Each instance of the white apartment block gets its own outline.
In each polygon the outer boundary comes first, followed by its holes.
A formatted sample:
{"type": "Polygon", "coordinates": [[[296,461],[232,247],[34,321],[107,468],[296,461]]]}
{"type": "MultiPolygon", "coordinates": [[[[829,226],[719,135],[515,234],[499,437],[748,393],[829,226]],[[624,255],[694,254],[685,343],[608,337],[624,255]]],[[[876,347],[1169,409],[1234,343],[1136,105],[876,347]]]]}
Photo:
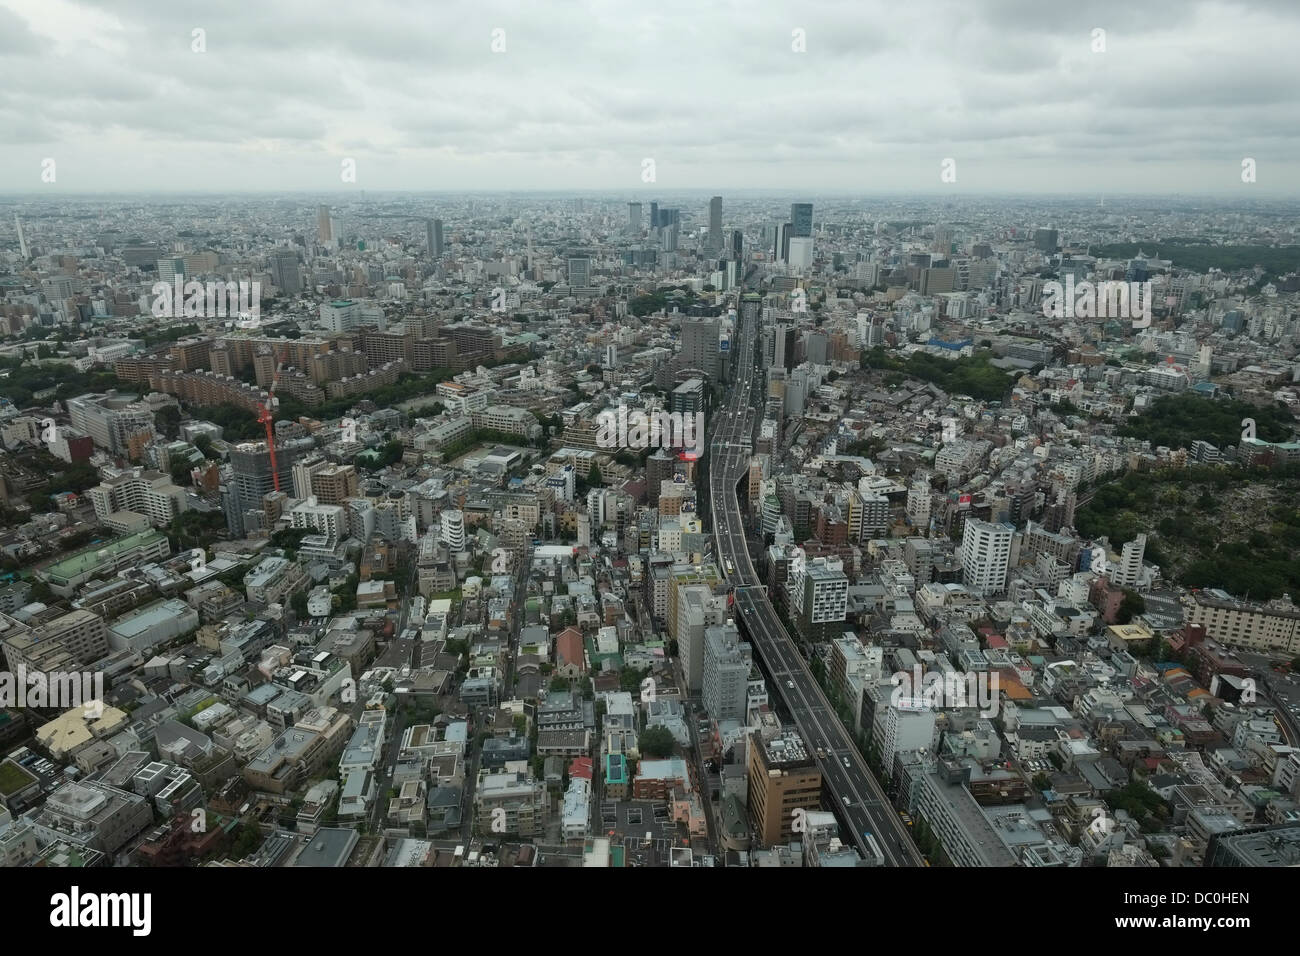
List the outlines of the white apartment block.
{"type": "Polygon", "coordinates": [[[170,477],[159,473],[135,469],[130,472],[106,479],[88,490],[97,517],[102,520],[114,512],[129,511],[145,516],[154,527],[166,526],[185,509],[185,490],[171,482],[170,477]]]}
{"type": "Polygon", "coordinates": [[[987,522],[976,519],[968,519],[965,525],[960,552],[960,560],[963,570],[964,583],[969,590],[985,595],[1001,593],[1005,588],[1014,531],[1013,525],[987,522]]]}

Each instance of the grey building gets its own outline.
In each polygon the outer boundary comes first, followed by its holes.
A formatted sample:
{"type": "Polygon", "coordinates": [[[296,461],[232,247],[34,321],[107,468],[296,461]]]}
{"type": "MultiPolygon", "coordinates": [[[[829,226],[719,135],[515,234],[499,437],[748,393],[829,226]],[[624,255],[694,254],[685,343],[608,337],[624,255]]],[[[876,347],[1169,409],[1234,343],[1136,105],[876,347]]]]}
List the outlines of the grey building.
{"type": "Polygon", "coordinates": [[[702,695],[706,711],[717,721],[744,718],[749,676],[752,669],[751,647],[742,641],[734,623],[729,621],[726,625],[707,627],[705,634],[702,695]]]}

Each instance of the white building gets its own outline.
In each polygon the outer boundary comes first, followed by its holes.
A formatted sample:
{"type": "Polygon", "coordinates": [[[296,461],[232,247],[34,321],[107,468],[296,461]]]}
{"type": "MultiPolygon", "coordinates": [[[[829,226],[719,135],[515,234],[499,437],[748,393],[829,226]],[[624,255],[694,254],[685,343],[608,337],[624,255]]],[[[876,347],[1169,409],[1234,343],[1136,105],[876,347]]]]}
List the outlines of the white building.
{"type": "Polygon", "coordinates": [[[458,553],[465,551],[465,530],[464,515],[462,511],[455,509],[449,509],[442,512],[440,516],[440,540],[446,544],[451,552],[458,553]]]}
{"type": "Polygon", "coordinates": [[[968,519],[965,524],[960,553],[960,558],[963,571],[963,582],[969,590],[983,594],[996,594],[1004,591],[1009,566],[1014,529],[1013,525],[987,522],[976,519],[968,519]]]}

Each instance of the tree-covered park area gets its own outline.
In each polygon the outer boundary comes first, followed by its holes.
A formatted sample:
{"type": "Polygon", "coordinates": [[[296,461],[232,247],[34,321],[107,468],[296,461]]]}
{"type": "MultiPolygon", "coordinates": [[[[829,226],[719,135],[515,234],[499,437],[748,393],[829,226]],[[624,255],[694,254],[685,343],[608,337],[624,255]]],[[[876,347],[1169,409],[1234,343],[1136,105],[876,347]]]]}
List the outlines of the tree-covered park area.
{"type": "Polygon", "coordinates": [[[1208,441],[1220,448],[1240,443],[1245,419],[1253,419],[1256,424],[1256,437],[1263,441],[1284,442],[1292,440],[1296,425],[1295,419],[1285,405],[1256,405],[1232,399],[1216,400],[1193,394],[1162,396],[1147,410],[1126,422],[1118,431],[1119,435],[1149,441],[1153,447],[1188,448],[1196,440],[1208,441]]]}
{"type": "Polygon", "coordinates": [[[890,354],[883,348],[877,347],[865,351],[860,361],[860,368],[880,370],[899,373],[932,383],[952,394],[963,394],[982,401],[1002,401],[1006,397],[1015,381],[1013,376],[990,364],[991,353],[981,350],[973,356],[950,360],[917,351],[904,360],[890,354]]]}

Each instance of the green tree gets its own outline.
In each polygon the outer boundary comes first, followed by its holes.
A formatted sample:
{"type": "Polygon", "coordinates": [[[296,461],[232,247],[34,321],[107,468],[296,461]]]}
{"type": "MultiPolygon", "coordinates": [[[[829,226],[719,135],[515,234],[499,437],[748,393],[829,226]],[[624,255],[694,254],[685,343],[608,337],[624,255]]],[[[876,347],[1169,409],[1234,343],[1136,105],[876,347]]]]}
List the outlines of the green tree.
{"type": "Polygon", "coordinates": [[[642,732],[638,739],[638,748],[643,755],[656,758],[664,758],[669,756],[674,752],[675,740],[671,732],[665,727],[651,727],[642,732]]]}
{"type": "Polygon", "coordinates": [[[1137,592],[1126,588],[1117,612],[1116,619],[1119,624],[1127,624],[1135,617],[1145,612],[1145,601],[1137,592]]]}
{"type": "Polygon", "coordinates": [[[593,461],[586,479],[588,485],[593,488],[601,487],[604,483],[601,471],[597,463],[593,461]]]}
{"type": "Polygon", "coordinates": [[[154,414],[155,425],[159,433],[169,439],[174,440],[179,437],[179,426],[182,419],[182,414],[178,406],[167,405],[158,409],[154,414]]]}

